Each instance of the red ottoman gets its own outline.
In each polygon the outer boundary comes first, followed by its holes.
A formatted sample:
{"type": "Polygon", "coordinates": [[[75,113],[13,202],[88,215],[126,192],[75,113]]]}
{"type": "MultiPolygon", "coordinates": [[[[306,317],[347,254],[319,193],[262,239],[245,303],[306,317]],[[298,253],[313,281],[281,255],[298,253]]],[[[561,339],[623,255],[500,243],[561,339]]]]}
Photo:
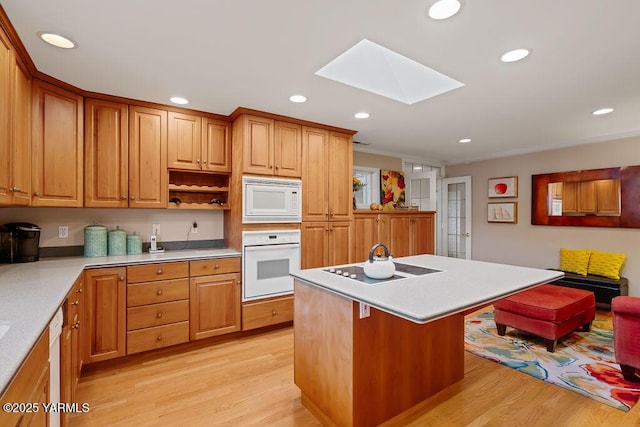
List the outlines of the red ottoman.
{"type": "Polygon", "coordinates": [[[546,342],[547,351],[554,352],[558,339],[581,327],[585,332],[590,331],[592,322],[595,317],[595,299],[594,292],[548,284],[544,284],[527,290],[495,302],[495,320],[498,333],[501,336],[505,335],[506,325],[544,338],[546,342]]]}

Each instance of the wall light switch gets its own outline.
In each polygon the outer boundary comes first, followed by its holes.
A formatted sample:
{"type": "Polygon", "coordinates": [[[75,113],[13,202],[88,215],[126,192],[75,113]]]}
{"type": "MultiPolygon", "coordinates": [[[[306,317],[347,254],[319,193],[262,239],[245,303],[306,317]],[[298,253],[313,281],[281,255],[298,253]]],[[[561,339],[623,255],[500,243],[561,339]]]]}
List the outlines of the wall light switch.
{"type": "Polygon", "coordinates": [[[58,229],[58,238],[61,239],[67,239],[69,236],[69,227],[67,226],[59,226],[58,229]]]}

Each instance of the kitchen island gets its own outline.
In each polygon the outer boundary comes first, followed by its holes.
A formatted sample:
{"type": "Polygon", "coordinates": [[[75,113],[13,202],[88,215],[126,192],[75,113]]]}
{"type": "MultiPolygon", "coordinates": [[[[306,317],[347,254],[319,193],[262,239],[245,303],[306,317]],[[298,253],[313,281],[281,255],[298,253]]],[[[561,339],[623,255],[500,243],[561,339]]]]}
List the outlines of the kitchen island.
{"type": "Polygon", "coordinates": [[[301,389],[302,403],[324,423],[342,426],[364,426],[377,425],[462,379],[464,375],[464,312],[526,289],[562,277],[562,272],[427,255],[421,255],[393,260],[411,273],[398,272],[393,280],[368,283],[322,268],[294,272],[295,285],[294,344],[294,382],[301,389]],[[429,272],[417,276],[411,266],[427,268],[429,272]]]}

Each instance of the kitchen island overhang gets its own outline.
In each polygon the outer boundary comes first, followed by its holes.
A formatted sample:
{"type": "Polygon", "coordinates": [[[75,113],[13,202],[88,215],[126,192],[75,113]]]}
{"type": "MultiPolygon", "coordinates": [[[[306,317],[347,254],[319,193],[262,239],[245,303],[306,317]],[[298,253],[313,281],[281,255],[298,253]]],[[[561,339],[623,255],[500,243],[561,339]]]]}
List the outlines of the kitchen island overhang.
{"type": "Polygon", "coordinates": [[[378,425],[462,379],[464,375],[464,312],[512,294],[562,277],[562,272],[427,255],[395,259],[403,263],[440,270],[436,273],[373,284],[365,284],[318,269],[301,270],[292,273],[295,279],[294,338],[294,381],[301,390],[303,404],[323,422],[349,426],[378,425]],[[360,318],[360,303],[371,306],[369,317],[360,318]]]}

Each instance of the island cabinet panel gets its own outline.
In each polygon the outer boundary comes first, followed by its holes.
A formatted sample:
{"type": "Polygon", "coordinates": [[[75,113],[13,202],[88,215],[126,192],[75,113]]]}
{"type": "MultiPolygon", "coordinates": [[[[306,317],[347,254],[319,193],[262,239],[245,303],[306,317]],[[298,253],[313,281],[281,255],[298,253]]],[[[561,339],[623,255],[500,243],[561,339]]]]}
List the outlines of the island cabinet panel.
{"type": "Polygon", "coordinates": [[[128,186],[129,182],[128,157],[128,106],[124,104],[88,98],[85,101],[85,135],[84,139],[85,161],[85,190],[84,207],[123,208],[128,207],[128,186]]]}
{"type": "Polygon", "coordinates": [[[129,208],[166,208],[168,199],[167,149],[167,111],[137,106],[130,106],[129,113],[129,208]]]}
{"type": "Polygon", "coordinates": [[[127,271],[125,267],[113,267],[109,268],[91,269],[85,271],[85,281],[87,312],[87,327],[85,331],[85,363],[92,363],[124,356],[126,352],[125,344],[126,322],[126,279],[127,271]]]}
{"type": "Polygon", "coordinates": [[[42,402],[49,402],[50,379],[49,352],[49,332],[47,328],[39,338],[2,395],[0,395],[0,404],[27,404],[34,403],[40,405],[38,411],[0,411],[0,426],[22,426],[45,427],[49,425],[48,415],[41,405],[42,402]]]}
{"type": "Polygon", "coordinates": [[[43,207],[82,207],[83,203],[83,98],[71,92],[38,80],[33,81],[33,106],[32,115],[33,119],[32,138],[32,205],[43,207]]]}
{"type": "Polygon", "coordinates": [[[296,306],[294,321],[296,328],[294,339],[294,381],[301,390],[302,403],[326,425],[367,426],[378,425],[462,379],[464,374],[464,318],[461,313],[423,324],[414,323],[371,307],[370,317],[359,319],[359,303],[298,280],[295,283],[296,306]]]}

